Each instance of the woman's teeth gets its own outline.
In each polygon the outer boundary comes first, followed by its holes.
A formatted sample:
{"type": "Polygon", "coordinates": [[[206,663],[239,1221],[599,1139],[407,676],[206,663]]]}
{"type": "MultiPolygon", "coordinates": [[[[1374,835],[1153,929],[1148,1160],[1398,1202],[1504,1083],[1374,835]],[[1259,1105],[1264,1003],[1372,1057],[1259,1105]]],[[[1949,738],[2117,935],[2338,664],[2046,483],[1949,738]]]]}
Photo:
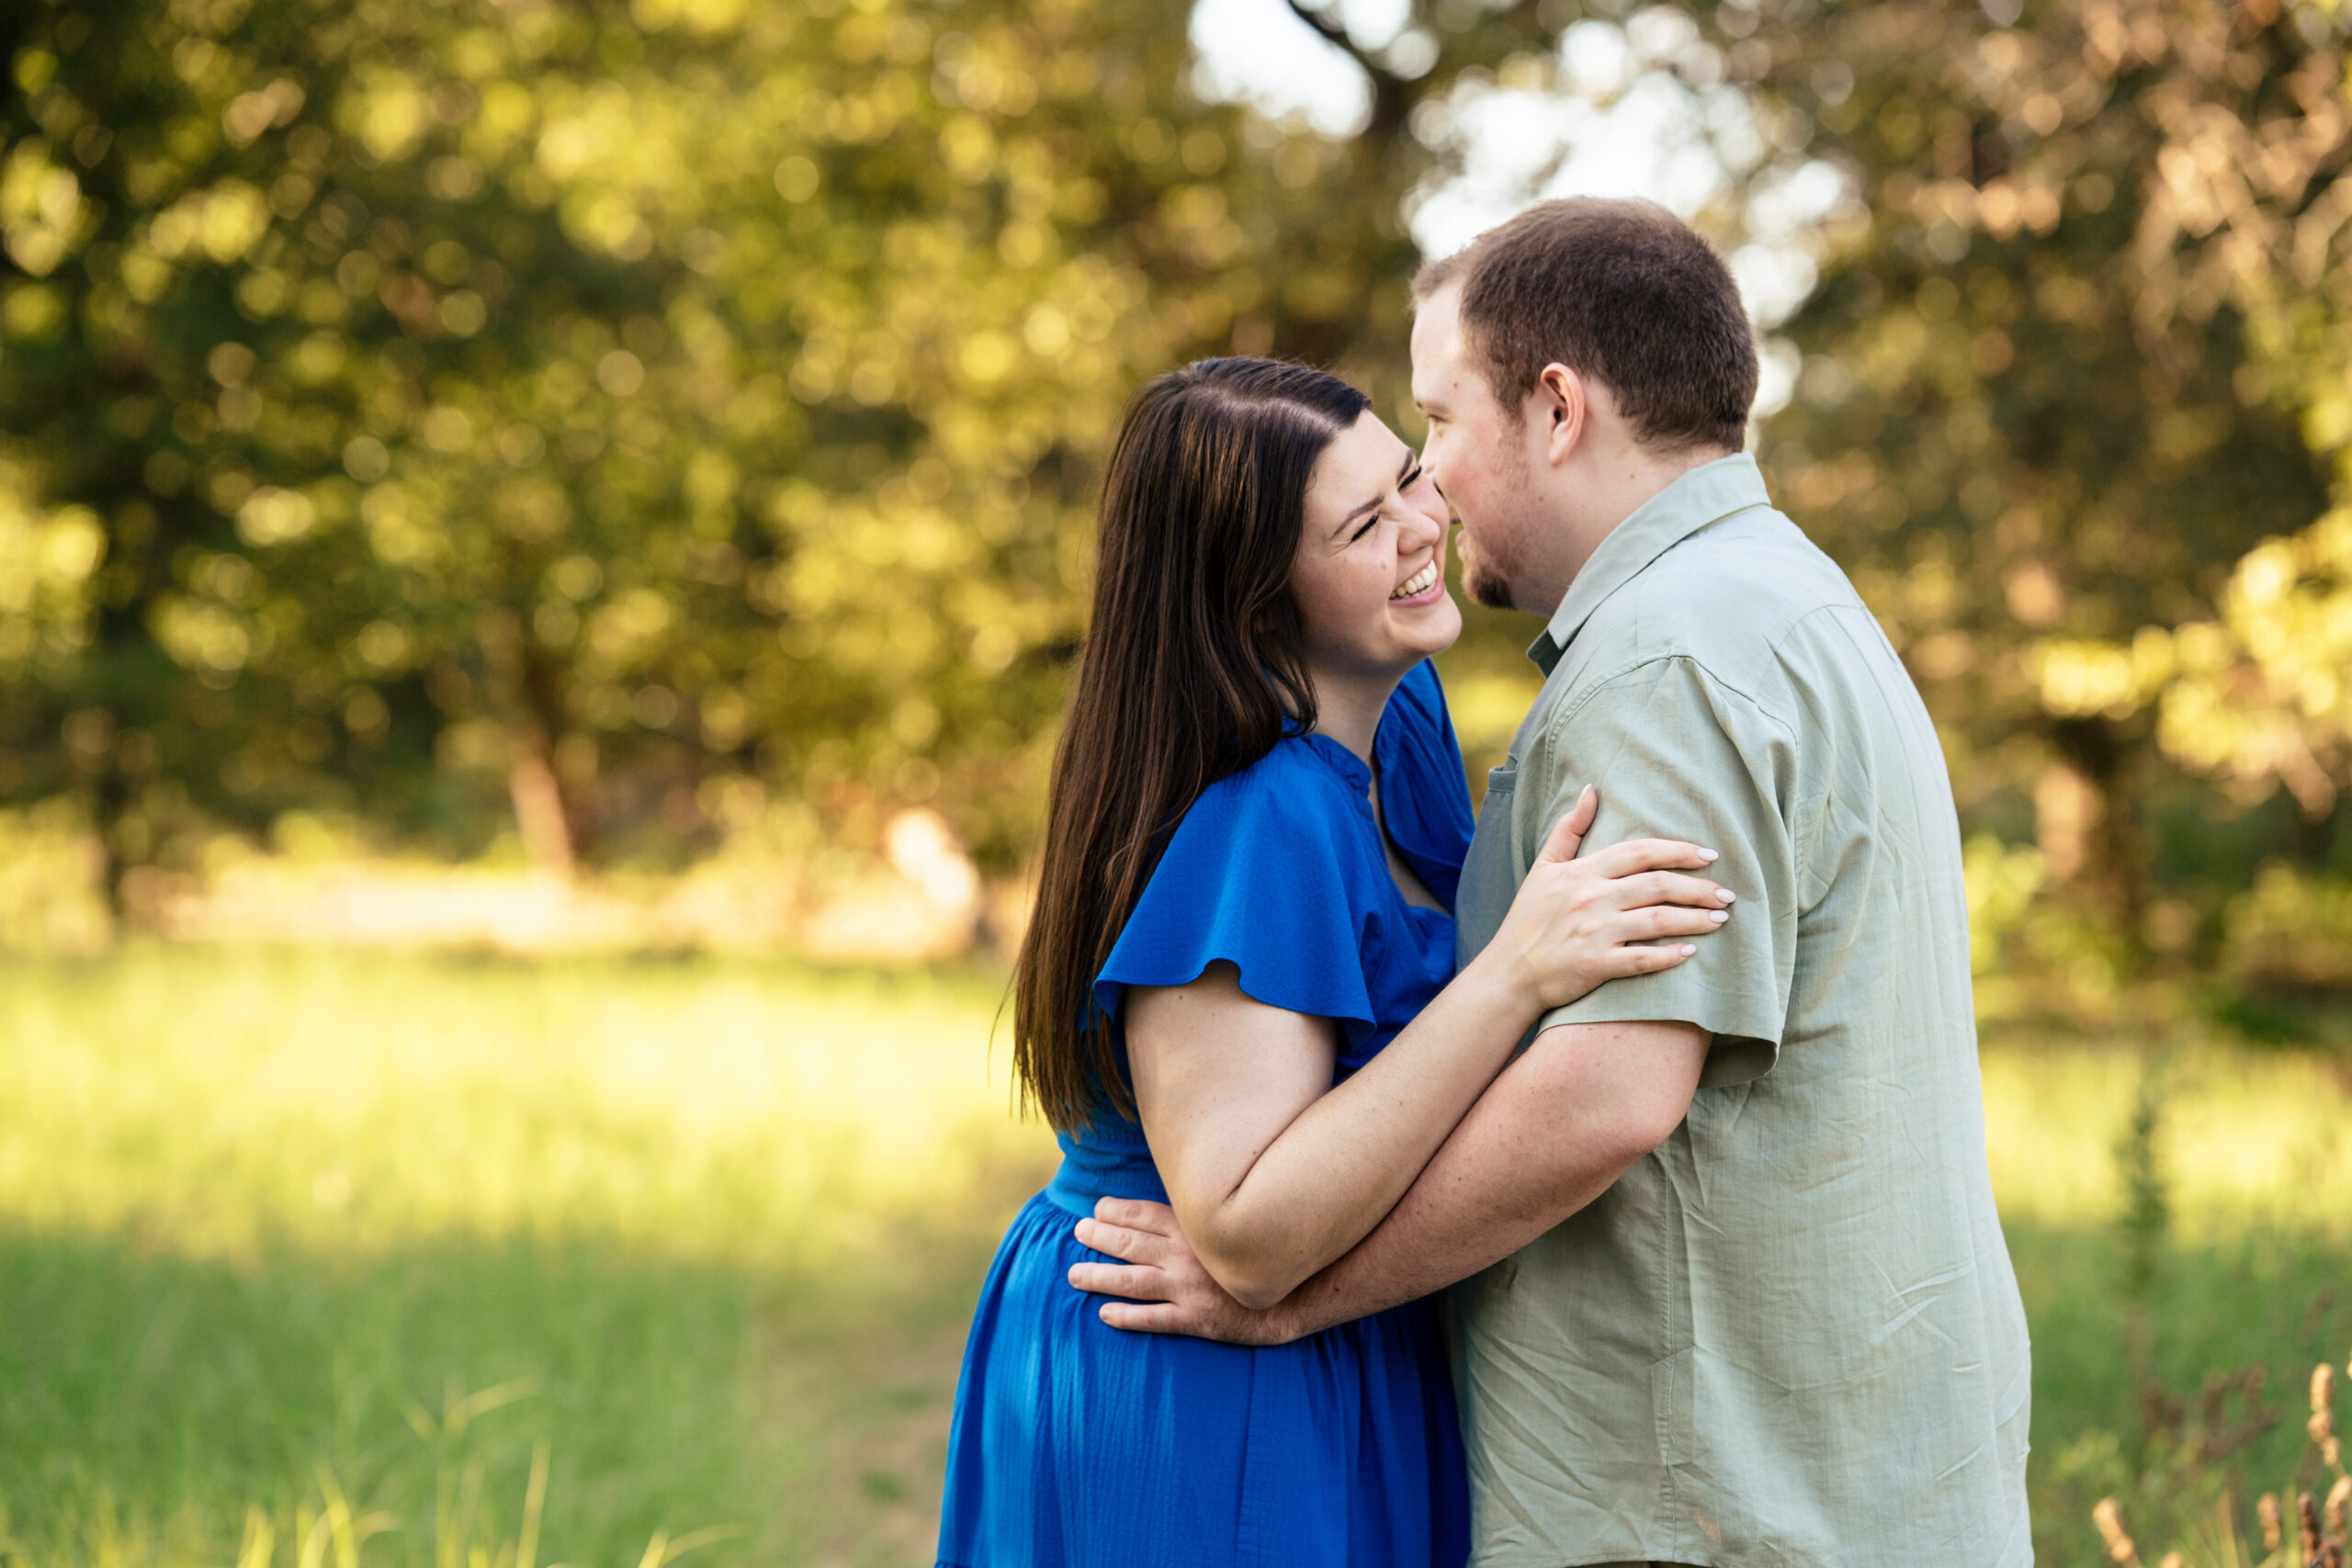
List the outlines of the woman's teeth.
{"type": "Polygon", "coordinates": [[[1433,558],[1424,567],[1395,590],[1389,597],[1393,600],[1411,598],[1430,589],[1438,581],[1439,568],[1437,560],[1433,558]]]}

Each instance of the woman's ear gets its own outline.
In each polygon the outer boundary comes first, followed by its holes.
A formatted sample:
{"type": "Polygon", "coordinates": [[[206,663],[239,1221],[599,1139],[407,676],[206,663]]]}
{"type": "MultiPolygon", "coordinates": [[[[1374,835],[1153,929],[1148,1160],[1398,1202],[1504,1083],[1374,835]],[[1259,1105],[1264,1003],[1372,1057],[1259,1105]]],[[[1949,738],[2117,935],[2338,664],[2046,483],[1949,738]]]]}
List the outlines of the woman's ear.
{"type": "Polygon", "coordinates": [[[1555,467],[1565,463],[1586,434],[1592,411],[1589,385],[1581,373],[1555,361],[1544,367],[1527,400],[1529,414],[1544,423],[1543,450],[1546,461],[1555,467]]]}

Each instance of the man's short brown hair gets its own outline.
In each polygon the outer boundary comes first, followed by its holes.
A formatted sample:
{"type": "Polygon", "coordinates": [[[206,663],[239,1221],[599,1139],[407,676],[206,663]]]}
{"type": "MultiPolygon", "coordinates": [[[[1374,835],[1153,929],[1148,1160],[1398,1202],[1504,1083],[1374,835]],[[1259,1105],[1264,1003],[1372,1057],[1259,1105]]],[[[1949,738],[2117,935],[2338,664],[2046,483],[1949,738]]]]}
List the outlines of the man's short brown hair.
{"type": "Polygon", "coordinates": [[[1721,258],[1689,225],[1648,201],[1575,197],[1542,202],[1484,234],[1464,250],[1424,265],[1412,285],[1417,304],[1458,279],[1462,284],[1459,311],[1464,346],[1480,360],[1498,399],[1511,407],[1535,389],[1544,366],[1557,362],[1607,385],[1642,441],[1671,446],[1714,446],[1740,451],[1758,387],[1758,357],[1736,283],[1721,258]]]}

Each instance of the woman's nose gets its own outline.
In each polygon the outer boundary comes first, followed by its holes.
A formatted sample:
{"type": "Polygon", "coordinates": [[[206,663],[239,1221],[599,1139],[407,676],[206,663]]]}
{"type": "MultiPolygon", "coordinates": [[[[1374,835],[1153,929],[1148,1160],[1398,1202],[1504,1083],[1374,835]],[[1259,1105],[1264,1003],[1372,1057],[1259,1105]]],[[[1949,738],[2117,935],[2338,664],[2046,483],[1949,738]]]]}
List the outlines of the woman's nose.
{"type": "Polygon", "coordinates": [[[1441,501],[1441,509],[1435,516],[1419,505],[1410,505],[1406,508],[1408,521],[1402,534],[1402,542],[1408,547],[1423,545],[1432,546],[1442,537],[1447,526],[1447,518],[1441,501]]]}

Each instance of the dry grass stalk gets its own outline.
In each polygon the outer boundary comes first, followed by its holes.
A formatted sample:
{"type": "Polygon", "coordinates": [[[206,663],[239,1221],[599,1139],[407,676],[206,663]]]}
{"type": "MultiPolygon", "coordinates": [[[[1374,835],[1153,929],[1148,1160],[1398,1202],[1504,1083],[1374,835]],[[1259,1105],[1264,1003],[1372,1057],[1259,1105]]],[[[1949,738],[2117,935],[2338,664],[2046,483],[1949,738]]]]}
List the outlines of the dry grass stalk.
{"type": "Polygon", "coordinates": [[[2124,1528],[2120,1510],[2112,1496],[2100,1499],[2094,1508],[2093,1518],[2112,1561],[2128,1568],[2142,1568],[2135,1544],[2124,1528]]]}
{"type": "MultiPolygon", "coordinates": [[[[2263,1568],[2347,1568],[2347,1549],[2352,1547],[2352,1473],[2345,1470],[2334,1413],[2335,1369],[2324,1363],[2314,1368],[2310,1377],[2307,1434],[2325,1470],[2335,1473],[2323,1502],[2307,1489],[2294,1493],[2296,1536],[2292,1556],[2285,1555],[2285,1512],[2278,1494],[2262,1493],[2255,1507],[2264,1551],[2263,1568]]],[[[2136,1545],[2126,1529],[2117,1501],[2112,1496],[2099,1500],[2092,1517],[2111,1560],[2129,1568],[2141,1568],[2136,1545]]],[[[2223,1380],[2208,1380],[2208,1428],[2219,1427],[2223,1380]]],[[[2243,1560],[2225,1505],[2220,1543],[2233,1562],[2243,1560]]],[[[2175,1551],[2162,1558],[2157,1568],[2187,1568],[2188,1558],[2175,1551]]],[[[2251,1429],[2257,1432],[2267,1420],[2256,1422],[2251,1429]]]]}
{"type": "Polygon", "coordinates": [[[2333,1413],[2334,1368],[2322,1362],[2312,1370],[2310,1386],[2311,1414],[2306,1427],[2312,1440],[2321,1450],[2324,1462],[2331,1468],[2338,1467],[2340,1456],[2333,1413]]]}

